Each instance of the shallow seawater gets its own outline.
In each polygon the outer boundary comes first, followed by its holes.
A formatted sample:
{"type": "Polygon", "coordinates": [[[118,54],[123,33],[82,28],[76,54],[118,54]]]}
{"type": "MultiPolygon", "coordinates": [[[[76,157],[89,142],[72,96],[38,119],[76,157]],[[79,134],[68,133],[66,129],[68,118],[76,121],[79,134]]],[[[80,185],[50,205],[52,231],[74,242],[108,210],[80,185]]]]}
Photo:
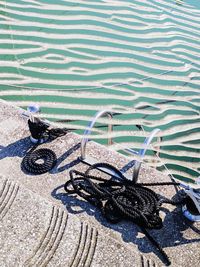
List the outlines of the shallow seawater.
{"type": "MultiPolygon", "coordinates": [[[[37,0],[0,1],[0,97],[22,107],[27,107],[32,101],[40,104],[43,117],[63,124],[81,134],[91,118],[100,109],[114,110],[114,115],[112,121],[115,129],[111,135],[114,142],[109,149],[114,149],[124,153],[124,148],[131,148],[140,149],[145,137],[155,128],[161,128],[159,135],[162,140],[153,139],[152,149],[146,154],[145,163],[156,167],[161,170],[166,171],[163,167],[164,163],[171,174],[181,179],[194,179],[199,176],[200,166],[200,61],[200,1],[192,0],[141,0],[80,0],[76,1],[60,0],[37,0]],[[159,152],[160,160],[155,155],[155,151],[159,152]]],[[[102,118],[96,125],[94,140],[106,144],[108,118],[102,118]]]]}

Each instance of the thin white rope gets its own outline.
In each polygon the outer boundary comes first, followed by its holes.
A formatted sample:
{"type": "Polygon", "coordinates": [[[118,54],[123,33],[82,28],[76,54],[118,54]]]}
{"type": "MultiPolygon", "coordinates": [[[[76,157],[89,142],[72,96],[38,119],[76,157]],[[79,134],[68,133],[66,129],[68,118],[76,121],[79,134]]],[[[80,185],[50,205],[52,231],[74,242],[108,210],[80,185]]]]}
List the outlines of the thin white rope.
{"type": "MultiPolygon", "coordinates": [[[[150,79],[156,78],[165,74],[171,73],[175,71],[172,70],[170,70],[158,74],[154,76],[151,76],[145,77],[141,79],[136,79],[136,80],[124,83],[116,83],[112,85],[108,86],[101,85],[101,86],[86,87],[82,87],[77,89],[52,89],[55,91],[84,91],[88,90],[103,89],[111,89],[120,86],[131,85],[137,82],[138,82],[150,79]]],[[[34,87],[18,85],[6,83],[0,83],[0,85],[5,85],[9,86],[23,89],[46,90],[51,90],[50,88],[34,87]]],[[[16,60],[19,61],[17,58],[16,56],[16,60]]]]}

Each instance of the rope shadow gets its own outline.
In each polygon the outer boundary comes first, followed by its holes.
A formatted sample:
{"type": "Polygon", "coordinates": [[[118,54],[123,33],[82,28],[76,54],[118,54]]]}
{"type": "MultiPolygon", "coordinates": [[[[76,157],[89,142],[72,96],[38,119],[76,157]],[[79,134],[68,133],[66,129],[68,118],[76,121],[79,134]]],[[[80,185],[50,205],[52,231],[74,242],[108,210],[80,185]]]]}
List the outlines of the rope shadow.
{"type": "Polygon", "coordinates": [[[31,142],[29,137],[25,137],[17,141],[6,146],[0,145],[0,160],[1,160],[7,157],[18,157],[23,158],[26,154],[29,149],[33,146],[32,142],[31,142]]]}
{"type": "MultiPolygon", "coordinates": [[[[12,143],[6,146],[2,145],[0,145],[0,160],[1,160],[8,157],[15,157],[24,158],[31,149],[35,146],[31,141],[29,136],[25,137],[12,143]]],[[[65,153],[58,158],[57,161],[56,165],[54,167],[49,173],[54,174],[62,172],[78,164],[79,164],[80,160],[78,158],[71,162],[64,165],[65,166],[60,166],[62,162],[68,158],[71,154],[80,148],[80,143],[78,143],[65,152],[65,153]]],[[[35,176],[35,174],[33,174],[29,173],[21,164],[21,169],[25,174],[35,176]]],[[[37,145],[35,148],[36,150],[40,148],[40,144],[37,148],[37,145]]],[[[44,143],[49,143],[53,140],[46,142],[44,143]]]]}
{"type": "MultiPolygon", "coordinates": [[[[107,221],[98,208],[95,207],[91,204],[86,201],[81,199],[75,195],[71,194],[63,193],[64,189],[63,190],[64,185],[60,185],[51,192],[52,197],[62,202],[68,212],[75,215],[84,214],[84,213],[95,218],[99,223],[108,228],[119,233],[125,243],[134,243],[137,247],[140,252],[145,253],[149,253],[153,252],[160,260],[164,262],[162,256],[158,250],[153,246],[146,236],[140,237],[139,233],[143,233],[139,226],[130,221],[123,220],[116,224],[113,224],[107,221]]],[[[159,230],[148,230],[149,233],[158,241],[162,248],[173,247],[179,246],[196,242],[196,243],[200,241],[200,236],[199,238],[187,239],[184,235],[185,231],[190,228],[196,233],[199,234],[200,231],[192,224],[194,223],[188,221],[182,214],[180,207],[176,207],[173,211],[169,211],[164,205],[161,210],[165,213],[165,217],[163,221],[163,228],[159,230]]]]}
{"type": "Polygon", "coordinates": [[[48,173],[54,174],[62,172],[80,163],[81,162],[79,158],[76,159],[62,166],[60,166],[62,162],[66,160],[69,156],[79,149],[81,145],[81,143],[78,143],[72,147],[63,154],[57,159],[57,162],[53,169],[48,173]]]}
{"type": "Polygon", "coordinates": [[[81,199],[75,195],[70,195],[66,193],[60,192],[61,189],[64,189],[64,184],[63,184],[54,189],[51,193],[51,196],[56,199],[62,202],[62,203],[70,214],[77,215],[82,214],[86,214],[93,217],[100,223],[106,227],[112,229],[121,233],[125,242],[132,242],[133,240],[132,235],[137,236],[138,230],[139,229],[134,229],[133,225],[134,224],[127,221],[120,222],[116,224],[112,224],[105,220],[105,219],[99,209],[90,203],[86,201],[81,199]],[[127,229],[131,227],[133,231],[132,230],[131,237],[128,233],[127,229]],[[129,226],[124,228],[124,223],[126,226],[130,225],[129,226]]]}

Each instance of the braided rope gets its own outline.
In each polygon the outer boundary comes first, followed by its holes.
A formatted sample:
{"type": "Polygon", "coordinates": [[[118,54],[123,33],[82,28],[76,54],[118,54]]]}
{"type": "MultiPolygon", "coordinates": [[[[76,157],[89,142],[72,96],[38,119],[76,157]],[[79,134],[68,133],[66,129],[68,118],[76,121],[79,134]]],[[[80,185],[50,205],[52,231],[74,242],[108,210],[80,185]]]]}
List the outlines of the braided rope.
{"type": "Polygon", "coordinates": [[[31,135],[34,139],[38,140],[38,143],[34,146],[31,149],[26,155],[23,159],[21,165],[22,169],[29,173],[33,174],[38,175],[45,173],[51,170],[55,165],[57,161],[57,159],[56,154],[52,150],[44,148],[39,149],[35,150],[38,146],[39,145],[41,140],[43,139],[46,141],[52,141],[59,137],[63,136],[69,132],[69,130],[65,128],[58,128],[48,129],[49,126],[37,118],[35,118],[34,121],[28,120],[28,124],[31,135]]]}
{"type": "Polygon", "coordinates": [[[75,193],[100,209],[105,218],[112,223],[116,223],[124,219],[127,219],[140,226],[142,231],[161,254],[167,265],[171,264],[169,258],[158,242],[150,235],[146,229],[160,229],[163,225],[162,220],[159,216],[159,211],[162,204],[163,203],[179,204],[184,202],[182,200],[177,202],[165,198],[163,199],[153,191],[145,186],[150,186],[177,185],[179,184],[174,182],[154,183],[150,184],[144,183],[143,184],[135,183],[126,179],[120,171],[111,165],[106,163],[97,163],[88,168],[85,173],[75,170],[70,170],[70,179],[65,183],[64,188],[67,193],[71,194],[75,193]],[[90,175],[91,170],[101,168],[99,167],[107,168],[116,172],[122,180],[118,181],[112,179],[108,180],[97,176],[90,175]]]}
{"type": "Polygon", "coordinates": [[[51,170],[55,165],[57,161],[57,159],[56,155],[52,150],[44,148],[40,149],[34,151],[34,150],[36,147],[35,145],[26,155],[23,159],[21,164],[22,168],[23,169],[32,174],[39,175],[47,172],[51,170]],[[43,163],[38,163],[41,161],[43,163]]]}

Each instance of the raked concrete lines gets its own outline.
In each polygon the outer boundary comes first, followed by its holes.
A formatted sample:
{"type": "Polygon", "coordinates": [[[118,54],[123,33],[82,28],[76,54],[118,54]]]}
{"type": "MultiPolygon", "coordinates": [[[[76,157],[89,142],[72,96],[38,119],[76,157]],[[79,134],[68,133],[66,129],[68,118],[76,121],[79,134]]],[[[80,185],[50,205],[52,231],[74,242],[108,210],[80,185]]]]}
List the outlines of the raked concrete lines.
{"type": "Polygon", "coordinates": [[[68,214],[65,210],[57,206],[53,206],[51,202],[46,200],[22,186],[15,183],[1,176],[0,181],[1,197],[0,202],[1,206],[7,207],[7,211],[4,217],[0,221],[0,267],[31,267],[60,266],[79,267],[83,266],[87,267],[92,266],[127,266],[129,267],[138,266],[144,262],[141,257],[139,251],[134,253],[130,251],[124,246],[100,232],[94,227],[85,222],[81,222],[76,216],[68,214]],[[15,198],[13,199],[11,192],[15,193],[15,198]]]}

